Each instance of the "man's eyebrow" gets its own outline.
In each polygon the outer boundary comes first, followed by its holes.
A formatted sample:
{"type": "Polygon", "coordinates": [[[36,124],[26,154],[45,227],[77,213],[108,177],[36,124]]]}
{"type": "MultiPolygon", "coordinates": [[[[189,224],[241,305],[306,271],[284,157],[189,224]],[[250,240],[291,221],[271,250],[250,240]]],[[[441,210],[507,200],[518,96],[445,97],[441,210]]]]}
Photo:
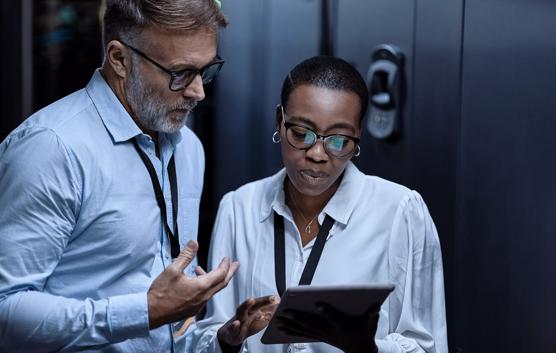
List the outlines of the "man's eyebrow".
{"type": "Polygon", "coordinates": [[[219,58],[216,54],[209,62],[203,65],[199,66],[194,65],[191,61],[185,62],[177,63],[167,68],[171,71],[178,72],[180,72],[186,70],[194,70],[199,69],[205,66],[215,62],[219,58]]]}
{"type": "Polygon", "coordinates": [[[180,72],[185,70],[198,69],[197,66],[196,66],[191,63],[187,63],[183,62],[181,63],[177,63],[172,65],[168,67],[169,70],[175,72],[180,72]]]}

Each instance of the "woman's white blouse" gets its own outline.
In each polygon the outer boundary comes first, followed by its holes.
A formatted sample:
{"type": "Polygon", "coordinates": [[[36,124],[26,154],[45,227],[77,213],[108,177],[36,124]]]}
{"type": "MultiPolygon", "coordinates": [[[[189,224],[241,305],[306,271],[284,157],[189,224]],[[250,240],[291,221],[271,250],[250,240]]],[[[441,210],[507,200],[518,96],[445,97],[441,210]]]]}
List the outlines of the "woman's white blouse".
{"type": "MultiPolygon", "coordinates": [[[[354,284],[393,283],[396,287],[381,308],[379,323],[375,338],[380,353],[393,352],[413,352],[448,353],[447,345],[442,260],[437,231],[424,202],[419,194],[402,186],[377,177],[364,175],[350,161],[346,168],[341,184],[318,218],[321,225],[327,213],[335,220],[311,284],[354,284]]],[[[193,349],[198,353],[221,352],[216,335],[218,328],[233,316],[238,305],[248,298],[277,294],[274,272],[274,245],[273,210],[283,216],[285,221],[286,271],[287,286],[297,285],[315,240],[303,247],[289,208],[285,204],[283,185],[286,173],[283,169],[273,176],[247,184],[223,197],[219,209],[213,232],[208,267],[214,269],[225,255],[240,262],[240,268],[228,286],[212,298],[208,305],[205,319],[199,322],[193,338],[193,349]]],[[[286,345],[265,345],[260,342],[262,331],[246,340],[241,351],[256,353],[262,352],[275,353],[287,351],[286,345]]],[[[291,344],[290,352],[317,353],[333,353],[341,351],[324,343],[291,344]]]]}

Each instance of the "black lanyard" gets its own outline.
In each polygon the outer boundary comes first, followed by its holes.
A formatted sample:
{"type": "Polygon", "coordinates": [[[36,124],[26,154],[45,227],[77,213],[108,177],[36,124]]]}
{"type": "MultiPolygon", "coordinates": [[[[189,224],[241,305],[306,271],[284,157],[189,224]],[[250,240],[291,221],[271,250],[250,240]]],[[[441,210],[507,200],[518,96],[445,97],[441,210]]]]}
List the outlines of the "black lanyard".
{"type": "Polygon", "coordinates": [[[167,231],[171,247],[171,254],[172,258],[176,258],[180,254],[179,234],[177,221],[178,207],[178,190],[174,155],[172,155],[168,165],[168,174],[170,183],[172,204],[173,218],[175,233],[172,230],[167,221],[167,216],[166,205],[162,190],[155,170],[149,158],[143,150],[139,146],[135,138],[133,141],[135,148],[140,156],[150,176],[157,201],[166,230],[167,231]]]}
{"type": "MultiPolygon", "coordinates": [[[[285,244],[284,221],[283,217],[274,212],[274,244],[275,266],[275,277],[277,289],[280,296],[284,293],[286,286],[285,251],[285,244]]],[[[299,283],[299,285],[309,285],[312,281],[315,272],[329,233],[334,221],[331,217],[327,215],[318,233],[314,244],[301,276],[299,283]]]]}

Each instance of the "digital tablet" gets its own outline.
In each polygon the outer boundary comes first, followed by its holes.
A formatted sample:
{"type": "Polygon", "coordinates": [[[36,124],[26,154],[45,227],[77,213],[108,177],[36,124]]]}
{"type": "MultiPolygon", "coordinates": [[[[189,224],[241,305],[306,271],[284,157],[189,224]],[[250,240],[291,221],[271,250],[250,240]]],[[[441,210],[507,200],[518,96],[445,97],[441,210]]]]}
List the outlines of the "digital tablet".
{"type": "Polygon", "coordinates": [[[287,288],[275,313],[261,339],[261,342],[265,344],[286,344],[293,343],[316,342],[313,339],[285,334],[277,328],[279,321],[274,319],[281,314],[284,310],[293,309],[320,315],[316,305],[319,303],[326,303],[349,315],[357,315],[363,313],[375,305],[381,305],[389,294],[394,289],[394,285],[390,284],[377,284],[375,285],[356,285],[312,286],[296,286],[287,288]]]}

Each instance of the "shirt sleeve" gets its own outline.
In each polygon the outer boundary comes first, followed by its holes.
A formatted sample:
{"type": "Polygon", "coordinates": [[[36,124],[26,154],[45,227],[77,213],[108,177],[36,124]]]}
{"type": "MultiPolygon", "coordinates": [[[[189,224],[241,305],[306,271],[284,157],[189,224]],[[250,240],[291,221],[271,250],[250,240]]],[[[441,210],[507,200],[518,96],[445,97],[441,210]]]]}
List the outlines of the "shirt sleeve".
{"type": "Polygon", "coordinates": [[[410,352],[448,353],[446,327],[443,273],[441,251],[437,231],[423,199],[417,192],[413,191],[399,204],[392,226],[389,248],[390,278],[397,287],[388,299],[390,323],[389,333],[385,338],[376,340],[380,353],[397,353],[410,352]]]}
{"type": "Polygon", "coordinates": [[[71,152],[54,132],[49,129],[29,128],[14,132],[0,146],[0,241],[0,341],[5,351],[18,351],[23,345],[26,352],[65,351],[102,346],[134,337],[147,336],[149,331],[146,293],[137,293],[94,300],[90,299],[80,300],[50,294],[44,291],[49,277],[56,268],[72,235],[81,205],[80,187],[82,178],[76,161],[71,152]]]}
{"type": "MultiPolygon", "coordinates": [[[[197,323],[197,327],[193,335],[193,351],[197,353],[220,353],[222,352],[217,339],[217,332],[220,327],[235,315],[236,307],[238,300],[238,285],[241,268],[241,265],[238,271],[227,286],[215,295],[212,298],[208,303],[205,318],[197,323]]],[[[208,268],[210,270],[218,266],[223,257],[228,256],[232,260],[237,259],[237,253],[235,250],[235,233],[234,220],[233,191],[224,196],[220,204],[212,234],[211,243],[208,260],[208,268]]],[[[239,352],[246,352],[245,344],[239,352]]]]}

